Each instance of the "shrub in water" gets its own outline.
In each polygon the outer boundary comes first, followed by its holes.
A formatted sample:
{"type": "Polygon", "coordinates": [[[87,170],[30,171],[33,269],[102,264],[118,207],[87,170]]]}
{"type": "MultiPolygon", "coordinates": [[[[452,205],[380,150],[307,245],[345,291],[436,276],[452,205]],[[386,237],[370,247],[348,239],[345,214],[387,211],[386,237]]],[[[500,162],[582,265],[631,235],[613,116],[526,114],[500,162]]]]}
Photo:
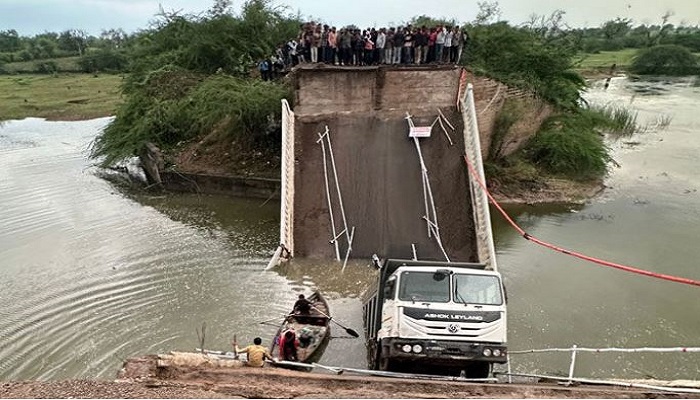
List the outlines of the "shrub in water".
{"type": "Polygon", "coordinates": [[[661,45],[642,50],[636,55],[630,67],[631,72],[644,75],[672,75],[676,76],[683,75],[691,75],[699,72],[697,57],[692,54],[690,50],[682,46],[676,45],[661,45]]]}

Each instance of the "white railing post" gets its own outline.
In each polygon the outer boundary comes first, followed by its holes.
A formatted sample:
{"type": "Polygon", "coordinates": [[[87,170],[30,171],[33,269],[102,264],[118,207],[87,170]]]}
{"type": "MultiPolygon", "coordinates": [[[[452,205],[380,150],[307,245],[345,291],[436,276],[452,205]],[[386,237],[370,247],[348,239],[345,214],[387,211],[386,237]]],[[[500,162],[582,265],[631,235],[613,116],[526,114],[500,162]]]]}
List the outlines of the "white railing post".
{"type": "Polygon", "coordinates": [[[510,354],[508,351],[507,356],[507,367],[508,379],[508,383],[512,383],[511,367],[510,358],[510,354]]]}
{"type": "Polygon", "coordinates": [[[577,346],[575,343],[572,347],[572,351],[571,360],[569,371],[569,378],[568,385],[570,385],[574,382],[572,381],[575,367],[575,364],[577,352],[577,346]]]}

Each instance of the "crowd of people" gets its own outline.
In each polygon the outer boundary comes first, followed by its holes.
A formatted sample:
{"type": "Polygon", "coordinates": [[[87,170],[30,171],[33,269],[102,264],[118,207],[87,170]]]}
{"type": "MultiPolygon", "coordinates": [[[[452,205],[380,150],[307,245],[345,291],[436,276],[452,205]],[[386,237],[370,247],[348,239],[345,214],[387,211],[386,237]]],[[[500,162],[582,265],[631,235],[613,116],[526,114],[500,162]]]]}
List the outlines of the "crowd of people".
{"type": "Polygon", "coordinates": [[[415,27],[411,25],[378,29],[370,28],[364,30],[345,28],[339,30],[334,27],[310,22],[301,25],[299,35],[285,43],[280,43],[272,57],[259,61],[258,66],[261,76],[265,80],[274,79],[287,69],[302,63],[321,63],[345,66],[358,66],[388,64],[438,64],[457,63],[461,58],[462,52],[469,39],[467,31],[457,26],[415,27]]]}

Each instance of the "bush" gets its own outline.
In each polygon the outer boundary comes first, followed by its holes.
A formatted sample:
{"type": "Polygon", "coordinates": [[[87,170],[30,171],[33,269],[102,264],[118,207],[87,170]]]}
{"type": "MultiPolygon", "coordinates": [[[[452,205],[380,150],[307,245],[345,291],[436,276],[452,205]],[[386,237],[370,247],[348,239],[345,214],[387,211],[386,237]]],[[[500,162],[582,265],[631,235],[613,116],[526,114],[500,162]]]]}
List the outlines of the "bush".
{"type": "Polygon", "coordinates": [[[22,61],[31,61],[33,58],[32,54],[27,50],[22,50],[18,55],[19,59],[22,61]]]}
{"type": "Polygon", "coordinates": [[[607,170],[607,164],[609,160],[608,151],[601,137],[590,131],[578,131],[549,129],[540,132],[534,137],[529,145],[526,153],[528,158],[536,165],[553,174],[562,174],[572,178],[583,179],[595,178],[604,174],[607,170]]]}
{"type": "Polygon", "coordinates": [[[557,106],[568,109],[577,109],[580,98],[580,92],[585,86],[585,80],[574,71],[573,57],[576,53],[576,46],[569,42],[567,37],[546,37],[531,29],[509,26],[505,21],[489,25],[479,25],[467,28],[471,38],[465,49],[469,67],[510,85],[533,91],[544,99],[557,106]]]}
{"type": "Polygon", "coordinates": [[[58,72],[58,66],[56,62],[52,61],[46,61],[42,62],[39,62],[35,63],[34,67],[37,72],[39,73],[48,74],[52,74],[58,72]]]}
{"type": "Polygon", "coordinates": [[[97,138],[92,149],[92,158],[103,157],[102,165],[110,165],[137,154],[147,142],[152,142],[165,149],[173,147],[179,143],[214,131],[251,146],[279,142],[270,139],[270,127],[280,116],[281,98],[289,98],[289,90],[279,83],[256,80],[245,80],[222,74],[208,76],[170,66],[149,74],[144,82],[132,84],[127,101],[119,108],[115,119],[97,138]]]}
{"type": "Polygon", "coordinates": [[[695,74],[699,72],[697,57],[690,52],[687,48],[677,45],[659,45],[648,49],[640,50],[634,58],[630,68],[631,72],[642,75],[670,75],[674,76],[689,75],[695,74]]]}
{"type": "Polygon", "coordinates": [[[539,167],[551,174],[561,174],[573,179],[590,179],[598,177],[606,173],[608,164],[610,160],[609,151],[603,140],[603,132],[618,131],[629,125],[612,119],[614,112],[610,111],[603,112],[598,109],[588,109],[584,108],[579,111],[560,114],[548,118],[542,125],[539,131],[528,143],[523,150],[525,157],[539,167]]]}
{"type": "Polygon", "coordinates": [[[91,73],[104,71],[113,72],[126,70],[128,63],[126,56],[121,52],[109,49],[101,49],[85,55],[79,59],[78,64],[80,68],[83,72],[91,73]]]}

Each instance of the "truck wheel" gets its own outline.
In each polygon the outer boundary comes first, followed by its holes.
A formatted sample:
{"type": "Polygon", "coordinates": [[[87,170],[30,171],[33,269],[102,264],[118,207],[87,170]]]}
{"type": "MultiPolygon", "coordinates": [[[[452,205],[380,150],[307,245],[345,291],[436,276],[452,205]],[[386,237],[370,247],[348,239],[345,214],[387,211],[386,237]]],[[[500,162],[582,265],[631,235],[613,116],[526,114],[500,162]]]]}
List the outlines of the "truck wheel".
{"type": "Polygon", "coordinates": [[[491,367],[491,363],[480,361],[482,362],[475,362],[471,363],[465,371],[467,378],[476,379],[483,379],[488,378],[490,373],[491,367]]]}
{"type": "Polygon", "coordinates": [[[382,350],[379,355],[378,369],[381,371],[396,371],[396,363],[388,357],[388,352],[390,351],[386,350],[386,351],[382,350]]]}
{"type": "Polygon", "coordinates": [[[368,365],[369,369],[374,369],[374,370],[378,369],[378,363],[379,351],[378,347],[374,342],[370,342],[368,345],[368,365]]]}

